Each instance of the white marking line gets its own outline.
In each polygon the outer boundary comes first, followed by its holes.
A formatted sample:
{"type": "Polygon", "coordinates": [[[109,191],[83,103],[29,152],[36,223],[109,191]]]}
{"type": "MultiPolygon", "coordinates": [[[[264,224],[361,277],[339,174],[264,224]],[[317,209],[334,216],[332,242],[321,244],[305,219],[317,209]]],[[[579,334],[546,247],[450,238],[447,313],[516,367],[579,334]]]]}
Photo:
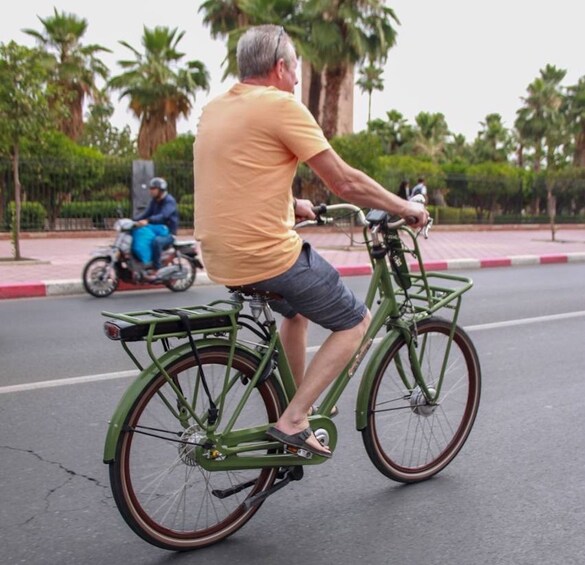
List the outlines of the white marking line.
{"type": "Polygon", "coordinates": [[[482,324],[478,325],[464,327],[465,331],[470,332],[482,330],[497,329],[507,327],[511,327],[546,322],[562,320],[581,317],[585,317],[585,311],[577,311],[568,313],[551,315],[499,322],[482,324]]]}
{"type": "Polygon", "coordinates": [[[95,382],[111,380],[123,378],[135,377],[139,374],[137,370],[126,371],[77,377],[30,383],[19,385],[12,385],[0,387],[0,394],[4,394],[8,393],[57,387],[69,385],[83,384],[91,382],[95,382]]]}
{"type": "MultiPolygon", "coordinates": [[[[0,387],[0,394],[42,389],[62,386],[104,381],[125,378],[135,377],[139,374],[137,370],[119,372],[94,375],[38,382],[19,385],[12,385],[0,387]]],[[[563,320],[574,318],[585,317],[585,311],[579,311],[567,313],[544,316],[499,322],[468,326],[463,329],[468,332],[518,326],[544,322],[563,320]]],[[[321,346],[311,346],[307,348],[307,353],[315,353],[321,346]]],[[[379,342],[382,338],[375,338],[374,344],[379,342]]]]}

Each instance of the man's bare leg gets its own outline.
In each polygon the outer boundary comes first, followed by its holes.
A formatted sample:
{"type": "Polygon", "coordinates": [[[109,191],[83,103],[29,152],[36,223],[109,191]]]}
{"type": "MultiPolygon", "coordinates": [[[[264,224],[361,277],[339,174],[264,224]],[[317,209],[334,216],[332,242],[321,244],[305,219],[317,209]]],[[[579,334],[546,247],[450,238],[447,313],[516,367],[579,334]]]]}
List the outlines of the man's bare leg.
{"type": "Polygon", "coordinates": [[[298,313],[294,318],[284,318],[281,324],[280,331],[280,336],[297,388],[299,387],[302,382],[305,372],[308,325],[308,319],[298,313]]]}
{"type": "MultiPolygon", "coordinates": [[[[350,360],[360,343],[370,322],[371,316],[368,312],[364,319],[356,326],[348,330],[333,332],[327,339],[313,358],[297,391],[290,403],[275,425],[281,432],[289,435],[297,433],[303,430],[309,425],[307,415],[312,405],[319,396],[340,373],[350,360]]],[[[306,442],[318,449],[323,449],[314,436],[309,438],[306,442]]]]}

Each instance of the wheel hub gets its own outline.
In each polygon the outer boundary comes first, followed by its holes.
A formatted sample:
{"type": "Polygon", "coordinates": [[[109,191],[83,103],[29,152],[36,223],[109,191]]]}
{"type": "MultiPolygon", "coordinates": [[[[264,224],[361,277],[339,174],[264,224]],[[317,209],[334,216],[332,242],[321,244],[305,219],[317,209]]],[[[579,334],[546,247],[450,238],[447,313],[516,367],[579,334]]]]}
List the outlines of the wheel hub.
{"type": "MultiPolygon", "coordinates": [[[[437,404],[432,404],[428,402],[421,388],[418,385],[412,392],[410,399],[411,409],[415,414],[428,417],[433,414],[437,407],[437,404]]],[[[436,390],[432,388],[428,387],[428,391],[432,397],[436,394],[436,390]]]]}
{"type": "Polygon", "coordinates": [[[196,424],[186,429],[182,434],[180,440],[182,443],[179,444],[179,455],[184,464],[190,466],[197,466],[196,457],[196,448],[202,444],[206,437],[199,425],[196,424]]]}

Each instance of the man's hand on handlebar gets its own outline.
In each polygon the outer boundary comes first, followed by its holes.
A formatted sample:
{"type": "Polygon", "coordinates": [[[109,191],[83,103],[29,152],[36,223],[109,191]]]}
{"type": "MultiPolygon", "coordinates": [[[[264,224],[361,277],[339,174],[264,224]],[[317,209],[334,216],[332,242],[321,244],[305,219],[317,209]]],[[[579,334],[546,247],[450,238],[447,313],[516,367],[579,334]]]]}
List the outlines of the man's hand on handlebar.
{"type": "Polygon", "coordinates": [[[407,224],[412,228],[422,228],[427,225],[429,218],[429,214],[424,205],[425,204],[415,201],[407,201],[405,204],[404,209],[399,215],[404,218],[407,224]]]}
{"type": "Polygon", "coordinates": [[[316,216],[313,210],[314,206],[310,200],[306,199],[296,199],[296,205],[294,210],[296,218],[300,220],[305,220],[307,219],[312,220],[316,218],[316,216]]]}

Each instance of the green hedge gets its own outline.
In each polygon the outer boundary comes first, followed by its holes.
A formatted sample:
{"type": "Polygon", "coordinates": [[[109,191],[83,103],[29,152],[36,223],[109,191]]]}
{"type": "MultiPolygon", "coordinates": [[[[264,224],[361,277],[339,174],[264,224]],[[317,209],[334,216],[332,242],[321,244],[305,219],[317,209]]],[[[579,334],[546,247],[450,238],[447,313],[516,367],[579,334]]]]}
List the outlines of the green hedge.
{"type": "Polygon", "coordinates": [[[76,202],[66,203],[62,205],[60,212],[60,217],[70,219],[90,218],[97,229],[110,228],[103,222],[107,218],[118,218],[121,212],[122,217],[131,217],[131,208],[129,200],[118,201],[111,200],[109,201],[98,201],[76,202]]]}
{"type": "Polygon", "coordinates": [[[428,208],[429,212],[435,223],[439,225],[462,224],[471,224],[476,223],[476,212],[474,208],[467,207],[461,208],[429,205],[428,208]]]}
{"type": "MultiPolygon", "coordinates": [[[[22,231],[36,231],[43,230],[47,214],[45,207],[40,202],[23,202],[21,205],[21,222],[20,226],[22,231]]],[[[8,206],[5,213],[5,228],[8,232],[12,226],[12,220],[15,210],[15,202],[11,201],[8,206]]]]}
{"type": "Polygon", "coordinates": [[[178,206],[180,227],[185,228],[193,228],[194,212],[194,206],[191,204],[182,204],[178,204],[178,206]]]}
{"type": "MultiPolygon", "coordinates": [[[[548,215],[499,215],[494,218],[494,224],[550,224],[550,219],[548,215]]],[[[570,216],[562,215],[555,215],[555,224],[572,223],[585,223],[585,216],[581,215],[570,216]]]]}

